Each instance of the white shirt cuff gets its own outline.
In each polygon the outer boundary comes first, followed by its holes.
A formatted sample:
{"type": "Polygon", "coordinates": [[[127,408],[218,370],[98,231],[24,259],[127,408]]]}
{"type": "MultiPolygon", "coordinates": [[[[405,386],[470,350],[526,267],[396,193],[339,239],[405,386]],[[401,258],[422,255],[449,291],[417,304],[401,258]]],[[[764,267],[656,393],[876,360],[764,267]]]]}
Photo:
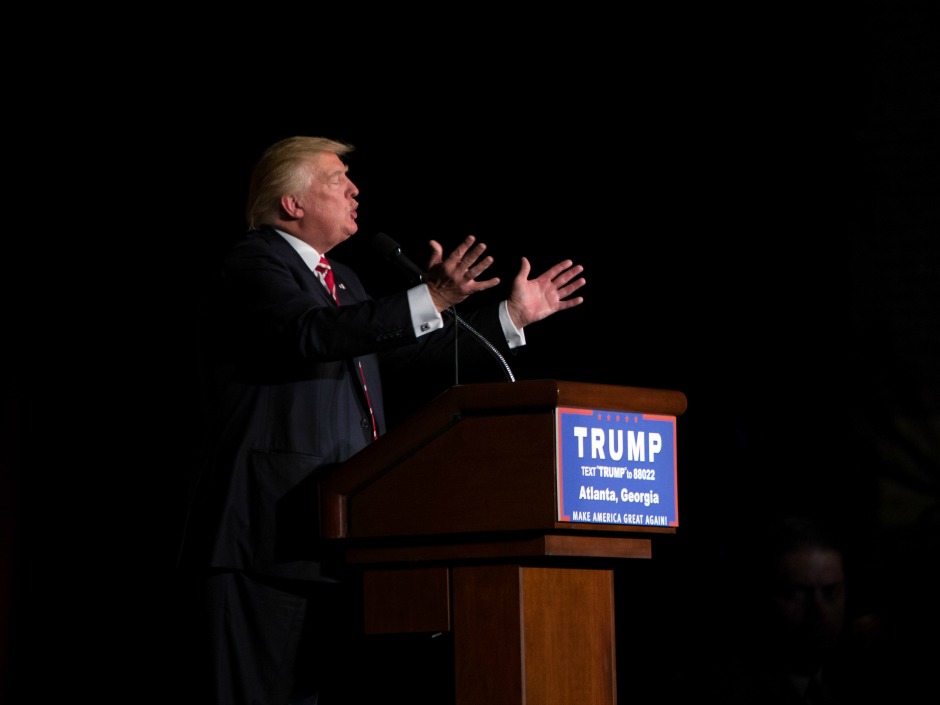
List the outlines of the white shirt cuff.
{"type": "Polygon", "coordinates": [[[421,284],[406,291],[411,314],[412,323],[416,338],[443,327],[443,318],[436,309],[426,284],[421,284]]]}
{"type": "Polygon", "coordinates": [[[507,302],[505,300],[500,303],[499,312],[499,318],[502,326],[503,332],[510,349],[523,346],[526,344],[524,333],[522,329],[516,328],[509,315],[507,302]]]}

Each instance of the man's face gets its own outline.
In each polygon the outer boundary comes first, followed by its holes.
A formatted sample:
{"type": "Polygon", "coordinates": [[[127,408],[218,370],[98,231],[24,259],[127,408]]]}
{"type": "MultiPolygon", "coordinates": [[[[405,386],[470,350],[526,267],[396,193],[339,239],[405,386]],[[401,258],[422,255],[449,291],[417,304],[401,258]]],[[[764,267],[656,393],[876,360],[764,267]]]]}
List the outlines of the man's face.
{"type": "Polygon", "coordinates": [[[330,153],[324,153],[318,156],[314,164],[314,178],[302,198],[304,210],[303,223],[303,231],[310,239],[321,253],[329,250],[347,239],[357,232],[358,228],[356,221],[358,203],[355,199],[359,190],[347,175],[347,167],[337,155],[330,153]]]}
{"type": "Polygon", "coordinates": [[[837,642],[843,630],[845,618],[845,581],[842,558],[839,552],[829,549],[815,547],[794,550],[783,556],[778,566],[778,581],[774,601],[774,605],[781,633],[786,643],[803,651],[807,656],[823,654],[837,642]]]}

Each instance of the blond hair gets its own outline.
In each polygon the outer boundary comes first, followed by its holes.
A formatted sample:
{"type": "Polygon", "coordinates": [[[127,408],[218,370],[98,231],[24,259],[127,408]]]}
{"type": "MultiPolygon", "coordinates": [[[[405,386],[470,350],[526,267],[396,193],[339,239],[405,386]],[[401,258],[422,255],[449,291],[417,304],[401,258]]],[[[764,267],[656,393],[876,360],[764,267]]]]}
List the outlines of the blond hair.
{"type": "Polygon", "coordinates": [[[279,216],[280,199],[283,195],[300,193],[308,187],[313,177],[312,165],[319,154],[332,153],[342,157],[355,149],[352,145],[324,137],[293,136],[275,143],[266,149],[254,167],[250,178],[246,212],[247,223],[250,230],[265,224],[275,222],[279,216]]]}

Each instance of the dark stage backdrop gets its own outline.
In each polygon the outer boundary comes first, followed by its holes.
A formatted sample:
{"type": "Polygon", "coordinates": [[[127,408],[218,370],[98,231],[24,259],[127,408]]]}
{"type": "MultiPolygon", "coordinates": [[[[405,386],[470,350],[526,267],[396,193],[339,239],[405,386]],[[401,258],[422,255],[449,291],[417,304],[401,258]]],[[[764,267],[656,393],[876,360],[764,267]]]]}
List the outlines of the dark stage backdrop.
{"type": "MultiPolygon", "coordinates": [[[[886,575],[920,581],[920,550],[936,548],[938,476],[937,428],[940,357],[936,178],[938,94],[927,3],[872,3],[821,13],[767,10],[740,26],[740,17],[638,18],[618,33],[573,25],[566,34],[530,35],[525,50],[502,34],[488,43],[490,60],[482,62],[479,45],[435,43],[416,60],[380,61],[344,70],[346,52],[275,66],[244,46],[229,61],[204,55],[123,82],[99,64],[71,68],[87,120],[31,182],[78,195],[66,215],[32,203],[34,234],[16,236],[11,263],[42,285],[38,296],[7,278],[16,363],[8,367],[10,501],[9,678],[73,663],[82,683],[97,678],[102,690],[172,690],[189,626],[178,605],[173,561],[199,430],[193,306],[224,245],[244,228],[244,199],[249,170],[265,145],[292,134],[323,134],[353,143],[350,174],[360,188],[359,234],[332,254],[357,267],[375,296],[401,285],[372,251],[368,239],[380,229],[399,241],[410,258],[424,264],[432,237],[451,247],[471,232],[487,243],[503,285],[466,306],[504,295],[524,255],[537,273],[564,257],[585,265],[584,304],[527,330],[530,348],[514,365],[516,376],[678,389],[690,402],[678,425],[680,531],[656,546],[653,567],[640,568],[650,587],[647,630],[650,647],[675,645],[719,587],[698,579],[767,512],[789,509],[822,512],[845,527],[869,571],[871,601],[895,597],[886,575]],[[92,654],[85,649],[95,635],[104,636],[92,654]],[[37,253],[65,263],[36,264],[37,253]]],[[[452,381],[436,380],[421,392],[428,400],[452,381]]],[[[497,365],[481,376],[502,379],[497,365]]]]}

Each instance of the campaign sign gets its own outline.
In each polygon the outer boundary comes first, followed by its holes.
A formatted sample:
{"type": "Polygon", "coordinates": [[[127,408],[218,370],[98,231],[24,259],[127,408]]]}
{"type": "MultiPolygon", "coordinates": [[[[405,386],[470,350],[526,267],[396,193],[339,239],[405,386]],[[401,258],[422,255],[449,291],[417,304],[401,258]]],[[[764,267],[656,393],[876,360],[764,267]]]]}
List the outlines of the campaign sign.
{"type": "Polygon", "coordinates": [[[558,407],[556,411],[558,520],[566,522],[673,527],[678,527],[676,444],[675,435],[676,417],[633,412],[558,407]]]}

